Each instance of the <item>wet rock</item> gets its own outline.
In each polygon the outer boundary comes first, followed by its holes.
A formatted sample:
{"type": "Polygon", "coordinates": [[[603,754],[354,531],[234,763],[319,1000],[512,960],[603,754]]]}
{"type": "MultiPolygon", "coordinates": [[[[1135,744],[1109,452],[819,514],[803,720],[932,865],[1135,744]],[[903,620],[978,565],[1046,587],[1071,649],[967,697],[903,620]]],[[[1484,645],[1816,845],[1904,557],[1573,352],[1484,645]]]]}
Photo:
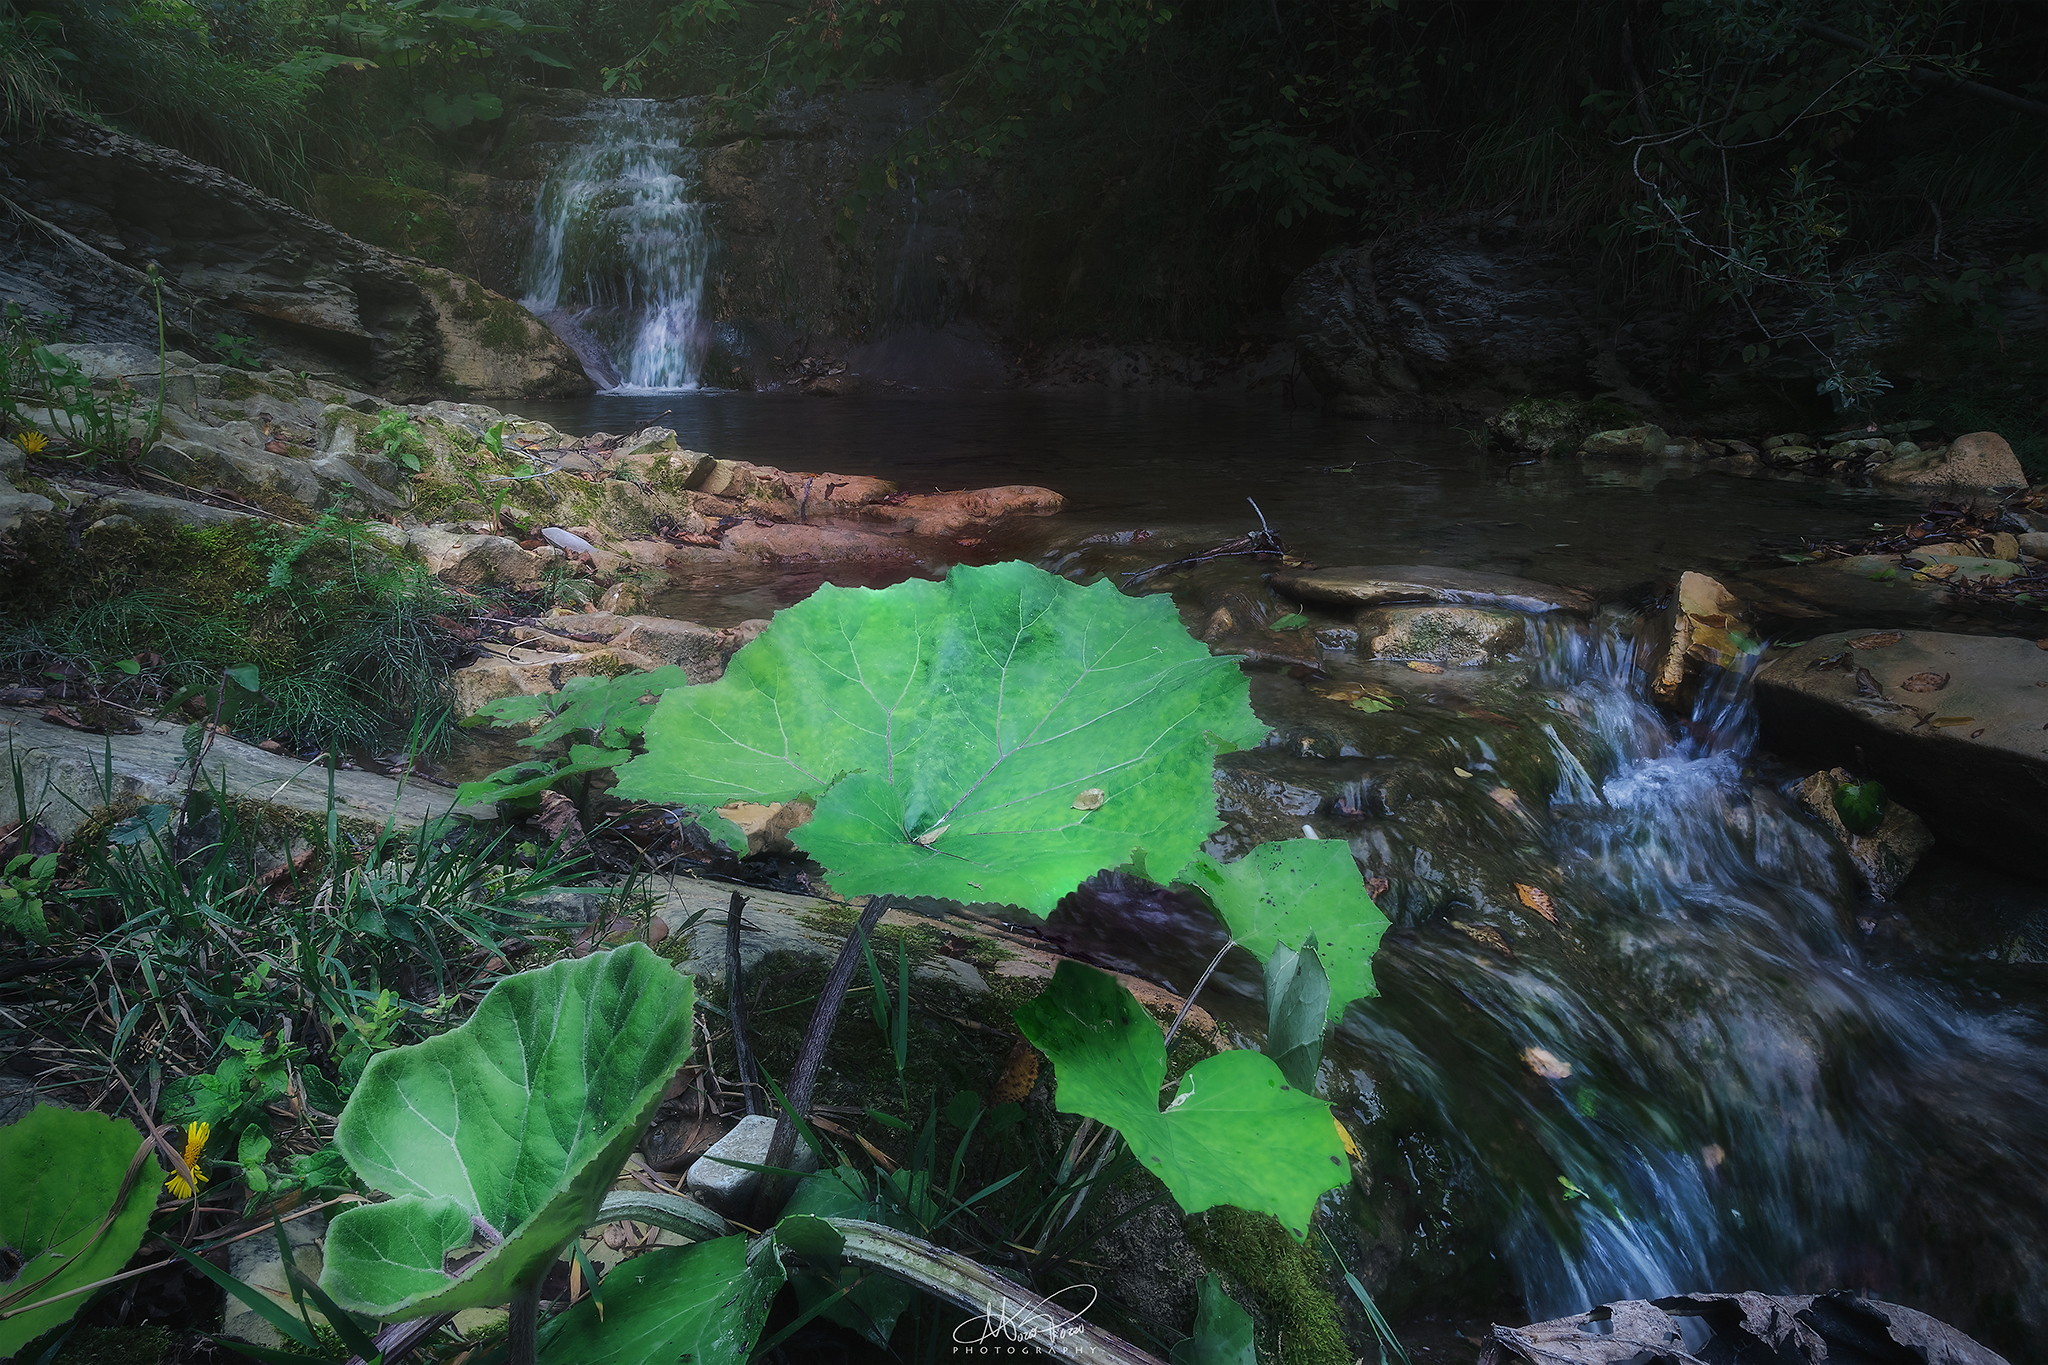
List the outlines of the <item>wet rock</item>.
{"type": "Polygon", "coordinates": [[[1707,668],[1733,668],[1745,652],[1754,648],[1754,628],[1744,604],[1721,583],[1705,575],[1689,571],[1681,576],[1673,606],[1671,631],[1651,686],[1654,697],[1667,706],[1683,705],[1707,668]]]}
{"type": "Polygon", "coordinates": [[[1826,1295],[1694,1294],[1606,1303],[1588,1312],[1516,1329],[1496,1325],[1478,1365],[1646,1365],[1650,1362],[1767,1360],[1792,1365],[1855,1361],[1912,1361],[1943,1365],[2006,1365],[2004,1358],[1942,1322],[1916,1310],[1842,1291],[1826,1295]]]}
{"type": "Polygon", "coordinates": [[[1917,574],[1896,556],[1862,555],[1847,558],[1817,561],[1799,567],[1733,576],[1728,582],[1760,617],[1814,621],[1872,621],[1896,624],[1931,622],[1951,594],[1943,581],[1917,574]]]}
{"type": "Polygon", "coordinates": [[[1879,468],[1876,475],[1880,482],[1926,488],[1952,487],[1978,489],[2025,486],[2027,480],[2009,443],[1996,432],[1979,432],[1958,437],[1950,446],[1924,451],[1912,457],[1895,459],[1879,468]]]}
{"type": "Polygon", "coordinates": [[[1852,765],[1920,815],[1935,834],[2021,876],[2038,876],[2039,850],[2048,839],[2048,653],[2028,640],[1907,631],[1900,632],[1843,632],[1821,637],[1765,663],[1756,677],[1757,704],[1766,742],[1781,753],[1823,765],[1852,765]],[[1939,690],[1924,693],[1903,684],[1929,673],[1950,678],[1939,690]],[[1855,639],[1883,640],[1896,633],[1897,642],[1854,647],[1855,639]]]}
{"type": "Polygon", "coordinates": [[[1461,606],[1375,608],[1362,612],[1358,620],[1359,639],[1374,658],[1427,661],[1450,666],[1474,667],[1505,658],[1527,640],[1525,618],[1513,612],[1461,606]]]}
{"type": "Polygon", "coordinates": [[[1856,868],[1871,899],[1887,901],[1935,843],[1933,835],[1916,815],[1894,801],[1887,805],[1882,825],[1867,836],[1850,833],[1835,809],[1834,800],[1837,787],[1854,781],[1846,769],[1838,768],[1813,774],[1796,788],[1797,799],[1829,830],[1856,868]]]}
{"type": "Polygon", "coordinates": [[[987,528],[1012,517],[1053,515],[1064,506],[1064,497],[1050,490],[1031,486],[1012,485],[962,492],[911,496],[893,501],[876,501],[860,509],[861,522],[877,524],[896,534],[926,537],[953,537],[987,528]]]}
{"type": "Polygon", "coordinates": [[[1384,565],[1321,569],[1283,570],[1270,575],[1267,580],[1274,588],[1305,601],[1373,607],[1409,603],[1440,603],[1538,614],[1555,610],[1589,615],[1595,606],[1591,597],[1579,591],[1499,574],[1413,565],[1384,565]]]}
{"type": "Polygon", "coordinates": [[[1519,400],[1485,422],[1497,446],[1527,454],[1560,454],[1574,448],[1597,432],[1640,425],[1641,415],[1609,400],[1541,399],[1531,397],[1519,400]]]}

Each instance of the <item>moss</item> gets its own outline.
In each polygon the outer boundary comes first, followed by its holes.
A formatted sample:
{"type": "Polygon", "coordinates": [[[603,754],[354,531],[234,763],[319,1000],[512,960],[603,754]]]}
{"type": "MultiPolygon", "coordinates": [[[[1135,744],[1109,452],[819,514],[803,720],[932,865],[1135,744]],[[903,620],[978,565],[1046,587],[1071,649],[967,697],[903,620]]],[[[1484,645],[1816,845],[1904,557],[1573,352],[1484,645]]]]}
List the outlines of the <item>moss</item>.
{"type": "Polygon", "coordinates": [[[254,375],[244,371],[234,371],[220,376],[222,398],[232,401],[254,398],[268,393],[267,387],[254,375]]]}
{"type": "Polygon", "coordinates": [[[315,180],[319,211],[327,221],[365,242],[441,266],[455,259],[460,243],[454,219],[440,196],[388,179],[342,175],[321,175],[315,180]]]}
{"type": "MultiPolygon", "coordinates": [[[[483,305],[487,316],[478,334],[480,342],[489,350],[524,350],[532,345],[534,339],[528,315],[522,307],[510,299],[485,296],[483,305]]],[[[479,286],[474,292],[482,293],[479,286]]]]}
{"type": "Polygon", "coordinates": [[[1320,1257],[1306,1245],[1296,1243],[1272,1216],[1223,1206],[1186,1219],[1189,1238],[1204,1261],[1233,1284],[1228,1287],[1248,1291],[1260,1329],[1261,1357],[1273,1349],[1273,1357],[1290,1365],[1350,1365],[1355,1357],[1346,1344],[1337,1303],[1328,1285],[1327,1272],[1320,1257]]]}

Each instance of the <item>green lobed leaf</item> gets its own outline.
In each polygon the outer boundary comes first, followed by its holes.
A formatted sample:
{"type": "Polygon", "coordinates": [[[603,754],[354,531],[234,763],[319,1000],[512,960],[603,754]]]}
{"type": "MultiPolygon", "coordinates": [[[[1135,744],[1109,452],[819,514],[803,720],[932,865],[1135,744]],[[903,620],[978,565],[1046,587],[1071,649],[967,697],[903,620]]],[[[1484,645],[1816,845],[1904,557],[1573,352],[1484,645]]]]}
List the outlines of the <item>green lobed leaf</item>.
{"type": "Polygon", "coordinates": [[[1266,729],[1252,714],[1242,671],[1188,636],[1167,597],[1128,598],[1106,581],[1085,588],[1025,563],[955,568],[942,584],[915,579],[881,591],[827,586],[788,610],[734,657],[719,682],[665,692],[645,730],[647,753],[623,767],[614,795],[707,812],[732,800],[775,802],[809,795],[818,806],[793,841],[827,868],[834,890],[847,895],[880,892],[1015,904],[1043,913],[1088,875],[1131,862],[1180,867],[1217,823],[1211,768],[1218,748],[1256,743],[1266,729]]]}
{"type": "Polygon", "coordinates": [[[1311,934],[1299,953],[1279,943],[1266,962],[1265,985],[1268,1015],[1265,1051],[1295,1088],[1313,1093],[1325,1035],[1330,987],[1311,934]]]}
{"type": "Polygon", "coordinates": [[[1272,1060],[1256,1052],[1231,1049],[1190,1067],[1164,1113],[1157,1102],[1167,1063],[1163,1032],[1126,989],[1106,973],[1065,960],[1047,990],[1015,1013],[1024,1036],[1055,1065],[1057,1109],[1095,1118],[1120,1132],[1142,1164],[1164,1183],[1186,1214],[1225,1204],[1273,1214],[1298,1240],[1304,1237],[1318,1197],[1349,1179],[1345,1150],[1328,1105],[1288,1083],[1272,1060]]]}
{"type": "Polygon", "coordinates": [[[422,1043],[381,1053],[369,1062],[338,1122],[334,1142],[366,1185],[395,1198],[344,1212],[330,1227],[321,1287],[345,1308],[387,1320],[509,1302],[515,1287],[538,1276],[591,1218],[688,1051],[692,985],[650,949],[638,943],[502,979],[463,1026],[422,1043]],[[471,1248],[475,1217],[504,1238],[452,1273],[444,1263],[471,1248]]]}
{"type": "Polygon", "coordinates": [[[1298,948],[1313,934],[1330,989],[1327,1017],[1334,1022],[1351,1001],[1376,995],[1370,961],[1390,923],[1369,897],[1347,842],[1306,838],[1264,843],[1238,862],[1223,864],[1204,854],[1191,860],[1180,878],[1204,892],[1230,929],[1234,940],[1265,962],[1280,942],[1298,948]]]}
{"type": "Polygon", "coordinates": [[[1860,836],[1872,834],[1883,825],[1888,802],[1885,789],[1880,782],[1867,781],[1860,783],[1843,783],[1836,786],[1832,800],[1833,808],[1849,833],[1860,836]]]}
{"type": "MultiPolygon", "coordinates": [[[[123,1181],[143,1140],[131,1123],[99,1114],[39,1106],[0,1132],[0,1245],[18,1252],[26,1262],[12,1279],[0,1281],[0,1309],[11,1311],[117,1274],[140,1246],[165,1176],[154,1156],[146,1157],[124,1196],[123,1181]]],[[[0,1319],[0,1358],[9,1357],[34,1338],[69,1320],[90,1301],[91,1294],[77,1294],[27,1313],[0,1319]]]]}
{"type": "Polygon", "coordinates": [[[1255,1343],[1255,1324],[1250,1315],[1223,1291],[1219,1277],[1212,1273],[1206,1276],[1199,1292],[1198,1307],[1193,1336],[1177,1344],[1170,1354],[1171,1365],[1258,1365],[1255,1343]]]}
{"type": "Polygon", "coordinates": [[[770,1303],[784,1278],[774,1255],[759,1255],[751,1268],[747,1261],[747,1237],[734,1235],[682,1247],[661,1248],[618,1264],[604,1279],[604,1311],[601,1318],[592,1299],[584,1299],[544,1327],[538,1357],[540,1365],[640,1365],[644,1362],[688,1362],[692,1365],[739,1365],[747,1360],[766,1320],[770,1303]]]}
{"type": "Polygon", "coordinates": [[[627,749],[572,744],[568,760],[560,763],[547,760],[531,760],[516,764],[480,779],[463,783],[457,790],[454,803],[459,806],[488,801],[511,801],[539,794],[563,779],[621,766],[632,756],[627,749]]]}

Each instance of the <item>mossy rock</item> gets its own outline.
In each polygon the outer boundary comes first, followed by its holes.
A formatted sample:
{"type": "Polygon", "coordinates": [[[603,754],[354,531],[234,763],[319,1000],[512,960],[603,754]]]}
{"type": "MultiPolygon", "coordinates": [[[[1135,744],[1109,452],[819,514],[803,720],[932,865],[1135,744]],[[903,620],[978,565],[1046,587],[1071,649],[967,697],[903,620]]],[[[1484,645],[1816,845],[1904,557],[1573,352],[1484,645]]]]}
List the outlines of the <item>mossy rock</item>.
{"type": "Polygon", "coordinates": [[[1337,1302],[1330,1286],[1331,1274],[1313,1244],[1296,1243],[1271,1215],[1222,1206],[1185,1219],[1189,1240],[1207,1265],[1223,1277],[1227,1291],[1254,1315],[1262,1359],[1277,1345],[1277,1359],[1288,1365],[1350,1365],[1359,1355],[1348,1347],[1337,1302]]]}
{"type": "Polygon", "coordinates": [[[460,245],[455,221],[445,201],[438,195],[386,179],[332,174],[315,177],[317,207],[327,222],[368,243],[438,265],[447,265],[454,259],[460,245]]]}
{"type": "Polygon", "coordinates": [[[1511,450],[1531,454],[1559,453],[1572,449],[1595,431],[1642,426],[1646,418],[1626,406],[1605,399],[1545,398],[1530,396],[1518,400],[1485,423],[1496,444],[1511,450]]]}

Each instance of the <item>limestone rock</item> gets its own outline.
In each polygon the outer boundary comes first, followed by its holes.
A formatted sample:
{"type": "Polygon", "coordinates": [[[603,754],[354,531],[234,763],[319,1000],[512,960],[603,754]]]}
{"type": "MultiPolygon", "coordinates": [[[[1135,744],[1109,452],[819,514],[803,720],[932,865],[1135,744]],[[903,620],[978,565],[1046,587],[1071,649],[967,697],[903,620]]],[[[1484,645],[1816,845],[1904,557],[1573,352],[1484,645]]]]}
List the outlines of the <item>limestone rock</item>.
{"type": "Polygon", "coordinates": [[[1796,787],[1797,798],[1829,831],[1848,854],[1872,900],[1887,901],[1934,844],[1934,836],[1914,813],[1895,802],[1888,803],[1882,825],[1868,836],[1850,833],[1833,807],[1836,787],[1854,780],[1846,769],[1836,768],[1811,775],[1796,787]]]}
{"type": "Polygon", "coordinates": [[[1514,612],[1459,606],[1375,608],[1359,615],[1358,634],[1374,658],[1427,661],[1450,666],[1476,666],[1505,658],[1526,639],[1526,618],[1514,612]]]}
{"type": "Polygon", "coordinates": [[[1593,598],[1579,591],[1499,574],[1411,565],[1381,565],[1343,568],[1283,570],[1270,575],[1267,581],[1276,589],[1302,600],[1368,607],[1406,603],[1440,603],[1534,613],[1564,611],[1584,615],[1593,611],[1593,598]]]}
{"type": "MultiPolygon", "coordinates": [[[[289,1314],[296,1316],[298,1311],[274,1234],[266,1233],[229,1243],[228,1274],[261,1292],[289,1314]]],[[[281,1224],[294,1266],[309,1279],[317,1282],[324,1264],[323,1246],[327,1220],[321,1213],[311,1213],[281,1224]]],[[[288,1344],[276,1327],[240,1299],[230,1295],[225,1300],[221,1330],[223,1334],[258,1346],[276,1349],[288,1344]]],[[[317,1323],[322,1322],[317,1309],[307,1304],[317,1323]]]]}
{"type": "Polygon", "coordinates": [[[740,829],[746,838],[748,856],[765,852],[794,853],[795,847],[789,838],[791,832],[809,820],[814,811],[814,803],[802,801],[767,803],[738,802],[717,808],[717,813],[740,829]]]}
{"type": "Polygon", "coordinates": [[[458,717],[474,716],[487,703],[509,696],[534,696],[555,693],[572,678],[596,675],[607,676],[655,667],[658,661],[637,653],[610,648],[588,652],[494,645],[486,647],[482,658],[450,674],[451,704],[458,717]]]}
{"type": "Polygon", "coordinates": [[[372,533],[419,553],[429,572],[452,583],[467,586],[498,583],[524,587],[539,582],[546,565],[559,557],[558,550],[528,551],[504,536],[465,534],[429,527],[404,528],[372,526],[372,533]]]}
{"type": "MultiPolygon", "coordinates": [[[[761,1180],[761,1173],[741,1166],[724,1164],[723,1158],[756,1166],[765,1164],[777,1121],[766,1115],[749,1115],[692,1163],[685,1180],[687,1192],[708,1207],[733,1217],[746,1217],[761,1180]]],[[[818,1168],[818,1156],[799,1135],[788,1168],[808,1173],[818,1168]]]]}
{"type": "Polygon", "coordinates": [[[23,516],[53,511],[54,504],[50,499],[39,494],[20,492],[4,479],[0,479],[0,531],[11,529],[19,524],[23,516]]]}
{"type": "Polygon", "coordinates": [[[2029,640],[1907,630],[1896,643],[1857,648],[1850,642],[1871,637],[1866,631],[1831,633],[1773,658],[1757,671],[1756,700],[1766,743],[1788,756],[1826,766],[1848,764],[1883,783],[1891,796],[1916,812],[1937,836],[2025,877],[2039,877],[2039,851],[2048,837],[2048,653],[2029,640]],[[1950,676],[1941,690],[1924,694],[1901,685],[1922,672],[1950,676]],[[1857,681],[1859,669],[1879,691],[1873,696],[1857,681]]]}
{"type": "Polygon", "coordinates": [[[1689,571],[1682,574],[1674,600],[1670,635],[1652,685],[1653,694],[1664,704],[1677,703],[1707,668],[1732,669],[1748,649],[1733,637],[1738,633],[1754,639],[1754,630],[1744,603],[1723,585],[1709,576],[1689,571]]]}
{"type": "Polygon", "coordinates": [[[746,623],[739,627],[713,628],[671,618],[636,616],[610,641],[613,647],[647,656],[661,664],[680,666],[693,683],[711,682],[722,676],[731,655],[763,629],[766,623],[746,623]]]}
{"type": "Polygon", "coordinates": [[[1918,487],[2000,488],[2024,486],[2027,480],[2009,443],[1996,432],[1978,432],[1959,437],[1948,447],[1926,451],[1915,457],[1895,460],[1880,467],[1875,476],[1882,482],[1918,487]]]}

